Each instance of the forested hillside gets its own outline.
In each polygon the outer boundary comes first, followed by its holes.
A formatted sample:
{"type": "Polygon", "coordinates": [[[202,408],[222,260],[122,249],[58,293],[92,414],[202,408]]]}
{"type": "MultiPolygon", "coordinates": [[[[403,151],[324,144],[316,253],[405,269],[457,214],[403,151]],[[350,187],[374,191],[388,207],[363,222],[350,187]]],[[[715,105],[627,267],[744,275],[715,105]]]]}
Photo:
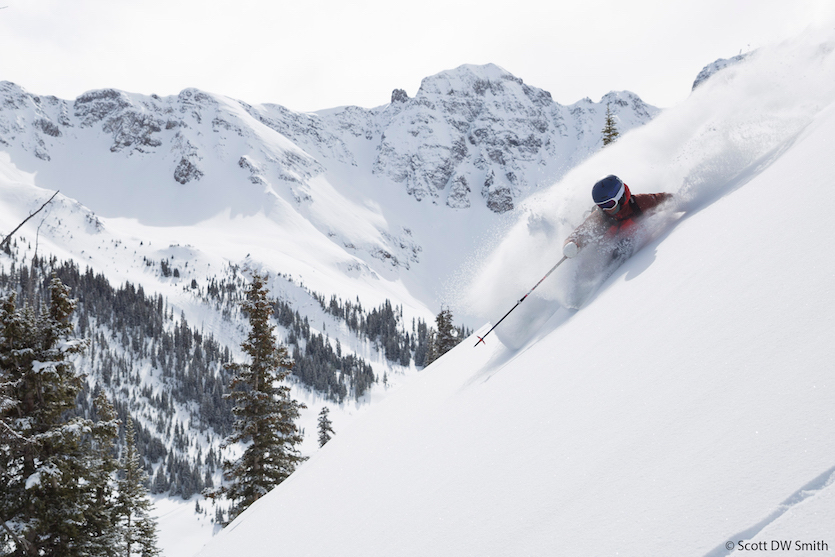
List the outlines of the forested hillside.
{"type": "MultiPolygon", "coordinates": [[[[0,267],[0,291],[4,298],[15,292],[19,305],[27,305],[36,310],[48,302],[50,277],[56,276],[70,288],[71,296],[78,301],[73,323],[76,337],[88,339],[89,347],[76,358],[75,365],[86,377],[85,387],[78,399],[78,415],[93,417],[93,402],[101,391],[111,399],[123,427],[131,417],[135,424],[137,448],[151,481],[151,491],[187,499],[220,481],[221,441],[230,434],[232,423],[231,403],[226,399],[230,377],[226,366],[235,359],[239,338],[218,338],[189,323],[184,314],[177,314],[161,294],[151,294],[129,282],[114,287],[103,274],[79,267],[75,262],[34,257],[27,265],[12,257],[9,267],[0,267]]],[[[295,362],[292,376],[296,384],[319,393],[336,404],[349,397],[359,401],[373,383],[385,380],[384,374],[375,374],[372,364],[356,353],[344,350],[341,342],[311,328],[310,321],[285,300],[274,300],[274,319],[282,330],[295,362]]],[[[384,355],[394,367],[424,366],[431,351],[435,330],[420,319],[404,324],[401,311],[389,302],[367,311],[359,302],[349,302],[312,293],[309,297],[361,342],[384,355]]],[[[205,286],[191,285],[199,298],[231,324],[243,318],[239,305],[247,278],[244,272],[232,269],[227,277],[209,279],[205,286]]],[[[168,265],[163,262],[159,273],[172,273],[168,265]]],[[[468,331],[460,329],[461,339],[468,331]]]]}

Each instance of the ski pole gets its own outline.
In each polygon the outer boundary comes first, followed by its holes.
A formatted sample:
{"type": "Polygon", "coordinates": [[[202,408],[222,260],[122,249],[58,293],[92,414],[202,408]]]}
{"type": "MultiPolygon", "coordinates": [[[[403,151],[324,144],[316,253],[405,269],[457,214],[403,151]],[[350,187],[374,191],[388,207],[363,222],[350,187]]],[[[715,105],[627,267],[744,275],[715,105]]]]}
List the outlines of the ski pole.
{"type": "Polygon", "coordinates": [[[482,337],[476,336],[479,340],[474,347],[481,343],[485,343],[484,339],[493,330],[519,305],[557,268],[568,258],[565,256],[557,262],[545,275],[545,276],[536,283],[513,307],[482,337]]]}

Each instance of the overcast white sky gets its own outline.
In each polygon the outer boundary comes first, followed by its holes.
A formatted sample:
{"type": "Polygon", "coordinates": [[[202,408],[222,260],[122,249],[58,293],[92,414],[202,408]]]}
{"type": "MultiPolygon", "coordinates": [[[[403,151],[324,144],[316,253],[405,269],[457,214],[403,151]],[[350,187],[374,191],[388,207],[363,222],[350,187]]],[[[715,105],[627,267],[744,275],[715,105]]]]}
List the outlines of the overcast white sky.
{"type": "Polygon", "coordinates": [[[368,107],[389,103],[392,89],[401,88],[414,97],[422,78],[467,63],[496,63],[531,85],[547,90],[558,103],[571,104],[587,96],[596,101],[609,90],[631,90],[656,107],[670,107],[685,99],[698,72],[707,63],[795,35],[811,24],[830,21],[835,3],[831,0],[461,0],[426,0],[406,3],[389,0],[200,0],[0,0],[0,47],[0,80],[13,81],[33,93],[71,99],[88,90],[109,87],[145,94],[173,95],[190,86],[254,103],[278,103],[294,110],[309,111],[350,104],[368,107]]]}

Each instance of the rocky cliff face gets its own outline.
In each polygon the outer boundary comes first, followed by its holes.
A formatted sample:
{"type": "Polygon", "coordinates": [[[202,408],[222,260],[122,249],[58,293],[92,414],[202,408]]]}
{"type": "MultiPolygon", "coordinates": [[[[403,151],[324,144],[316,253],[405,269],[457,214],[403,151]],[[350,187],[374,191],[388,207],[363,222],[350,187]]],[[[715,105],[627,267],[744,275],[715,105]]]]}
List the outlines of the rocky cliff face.
{"type": "Polygon", "coordinates": [[[381,130],[373,172],[405,186],[407,192],[419,201],[426,199],[456,209],[465,209],[481,202],[494,212],[501,213],[513,209],[516,202],[543,179],[552,183],[563,172],[599,148],[606,103],[610,103],[623,132],[648,121],[659,112],[629,92],[610,93],[598,104],[586,99],[568,107],[555,103],[547,91],[532,87],[495,65],[465,66],[424,79],[416,96],[409,99],[402,90],[394,90],[391,105],[380,111],[381,130]]]}
{"type": "MultiPolygon", "coordinates": [[[[235,165],[244,157],[251,162],[237,165],[251,174],[247,178],[254,183],[287,182],[298,187],[335,164],[362,165],[350,144],[370,143],[376,154],[367,172],[402,185],[413,198],[462,210],[482,203],[497,214],[508,210],[543,178],[553,181],[561,172],[600,148],[605,105],[609,103],[623,133],[650,120],[658,111],[630,92],[610,93],[598,103],[585,99],[567,107],[554,102],[548,92],[532,87],[495,65],[464,66],[426,78],[413,99],[403,90],[394,90],[390,105],[368,110],[354,107],[309,114],[296,113],[274,104],[256,107],[188,88],[175,97],[144,96],[108,89],[88,92],[72,102],[33,95],[9,82],[0,83],[0,146],[18,146],[48,163],[57,145],[71,146],[83,130],[91,128],[110,137],[109,151],[128,155],[155,154],[169,166],[171,180],[180,184],[213,179],[204,161],[208,153],[229,150],[224,136],[233,135],[246,140],[254,153],[229,153],[228,162],[235,165]],[[284,146],[267,145],[263,127],[292,143],[284,146]]],[[[302,202],[305,196],[296,191],[295,198],[302,202]]]]}

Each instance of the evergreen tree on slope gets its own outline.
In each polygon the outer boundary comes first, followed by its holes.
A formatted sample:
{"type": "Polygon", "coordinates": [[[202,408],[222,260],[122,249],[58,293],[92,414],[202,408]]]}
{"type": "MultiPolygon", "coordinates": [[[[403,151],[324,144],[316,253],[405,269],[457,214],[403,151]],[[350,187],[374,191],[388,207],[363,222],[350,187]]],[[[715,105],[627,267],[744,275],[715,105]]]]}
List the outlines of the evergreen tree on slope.
{"type": "Polygon", "coordinates": [[[323,447],[332,437],[334,435],[334,431],[332,427],[332,423],[329,418],[329,411],[328,407],[323,407],[318,418],[318,432],[319,448],[323,447]]]}
{"type": "Polygon", "coordinates": [[[115,556],[120,554],[118,550],[121,540],[121,533],[114,507],[116,496],[113,474],[118,468],[115,445],[118,435],[119,422],[112,405],[102,390],[93,402],[97,420],[93,423],[90,439],[93,446],[88,458],[90,500],[85,515],[84,531],[79,543],[87,547],[87,555],[115,556]]]}
{"type": "Polygon", "coordinates": [[[439,357],[447,352],[460,343],[461,340],[458,335],[458,332],[453,325],[453,317],[450,308],[444,308],[436,317],[437,336],[436,339],[436,349],[439,357]]]}
{"type": "Polygon", "coordinates": [[[292,370],[293,362],[284,346],[278,347],[273,334],[274,326],[269,322],[274,310],[267,297],[265,278],[255,272],[243,306],[252,329],[242,347],[249,357],[250,363],[232,363],[227,368],[234,374],[231,381],[229,397],[235,402],[233,413],[235,417],[234,432],[224,443],[224,447],[243,442],[246,447],[241,457],[234,461],[226,460],[223,464],[225,485],[206,494],[211,497],[224,496],[234,504],[230,510],[229,522],[273,488],[285,480],[304,459],[297,448],[304,438],[295,424],[303,405],[291,398],[289,386],[283,383],[292,370]]]}
{"type": "Polygon", "coordinates": [[[30,307],[16,308],[14,293],[4,299],[0,308],[0,383],[5,401],[0,416],[3,423],[0,444],[0,481],[4,487],[0,495],[0,546],[11,555],[32,555],[68,557],[96,554],[86,515],[95,505],[96,489],[102,485],[97,474],[98,459],[91,442],[96,426],[92,421],[76,417],[67,418],[67,412],[73,409],[82,384],[82,376],[76,373],[68,357],[85,349],[86,342],[68,338],[73,329],[70,318],[76,304],[69,297],[67,287],[53,277],[50,286],[50,302],[47,311],[37,313],[30,307]]]}
{"type": "Polygon", "coordinates": [[[610,108],[610,104],[607,102],[606,112],[606,116],[602,132],[603,136],[603,145],[604,147],[616,141],[619,134],[616,126],[616,122],[610,108]]]}
{"type": "Polygon", "coordinates": [[[458,331],[453,325],[453,317],[450,308],[443,308],[436,317],[436,324],[437,330],[434,328],[430,329],[428,336],[428,343],[426,359],[426,365],[430,364],[461,342],[462,338],[458,331]]]}
{"type": "Polygon", "coordinates": [[[157,535],[155,519],[150,514],[152,505],[149,499],[146,485],[148,477],[142,466],[142,460],[136,449],[134,422],[128,417],[125,436],[125,447],[121,466],[125,476],[118,482],[118,497],[117,512],[120,519],[123,541],[123,550],[120,554],[126,557],[154,557],[160,553],[157,547],[157,535]]]}

